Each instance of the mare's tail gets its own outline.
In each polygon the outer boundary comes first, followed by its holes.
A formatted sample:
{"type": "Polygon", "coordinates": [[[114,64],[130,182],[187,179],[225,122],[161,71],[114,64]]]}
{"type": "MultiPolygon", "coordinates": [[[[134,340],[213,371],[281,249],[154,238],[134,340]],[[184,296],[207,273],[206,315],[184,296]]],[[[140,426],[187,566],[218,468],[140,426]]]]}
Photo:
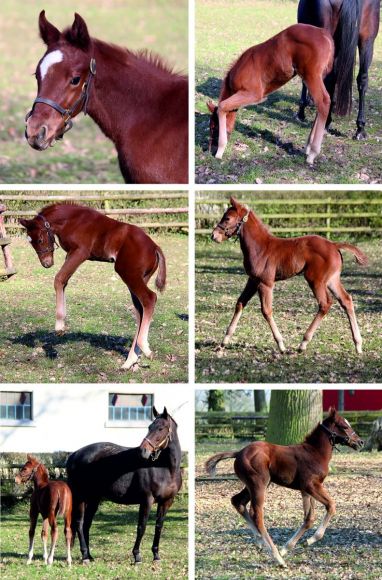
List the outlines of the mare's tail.
{"type": "Polygon", "coordinates": [[[166,282],[166,262],[165,257],[160,247],[158,245],[156,248],[156,253],[158,261],[158,273],[156,278],[155,283],[157,289],[162,292],[165,288],[166,282]]]}
{"type": "Polygon", "coordinates": [[[341,249],[350,251],[355,257],[357,263],[365,267],[368,263],[368,258],[360,249],[353,245],[349,243],[343,242],[345,243],[337,243],[335,244],[338,250],[342,250],[341,249]]]}
{"type": "Polygon", "coordinates": [[[334,37],[336,51],[336,55],[334,67],[334,72],[336,80],[334,112],[339,115],[344,116],[350,113],[352,106],[352,91],[353,77],[359,32],[361,10],[360,8],[361,0],[343,0],[340,12],[338,25],[334,37]]]}
{"type": "Polygon", "coordinates": [[[211,457],[207,460],[205,464],[205,468],[208,474],[211,475],[215,475],[216,467],[217,463],[221,461],[222,460],[230,458],[236,458],[237,454],[236,450],[231,452],[222,452],[215,455],[211,457]]]}

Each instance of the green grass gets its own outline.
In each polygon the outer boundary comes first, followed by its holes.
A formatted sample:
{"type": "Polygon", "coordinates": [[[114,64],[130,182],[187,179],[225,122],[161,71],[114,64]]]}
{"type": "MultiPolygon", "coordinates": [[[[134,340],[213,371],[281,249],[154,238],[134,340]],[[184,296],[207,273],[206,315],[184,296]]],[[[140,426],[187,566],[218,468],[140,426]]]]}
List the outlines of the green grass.
{"type": "Polygon", "coordinates": [[[140,566],[133,566],[132,549],[134,543],[138,514],[138,506],[122,506],[106,502],[102,503],[92,526],[90,538],[92,553],[95,560],[88,567],[81,564],[78,539],[72,551],[73,565],[69,571],[65,561],[66,557],[62,518],[59,518],[59,537],[53,565],[48,569],[44,564],[42,558],[42,543],[40,537],[41,517],[36,530],[35,543],[35,558],[30,566],[26,566],[26,557],[28,548],[29,510],[28,502],[21,502],[13,509],[3,511],[1,531],[2,547],[0,570],[2,578],[8,580],[16,578],[23,579],[74,578],[78,579],[93,578],[101,579],[136,578],[180,579],[187,578],[188,560],[187,540],[188,532],[187,506],[188,498],[186,494],[180,494],[166,516],[160,544],[161,561],[153,565],[151,549],[154,531],[156,509],[154,505],[141,547],[143,562],[140,566]]]}
{"type": "Polygon", "coordinates": [[[126,286],[115,272],[112,265],[86,261],[74,275],[67,286],[67,331],[62,337],[54,334],[55,302],[53,279],[64,259],[64,252],[60,249],[55,252],[55,265],[49,270],[43,270],[34,251],[25,240],[19,239],[12,242],[12,254],[18,273],[7,281],[1,282],[2,322],[0,329],[0,382],[21,383],[72,382],[102,382],[162,383],[187,381],[188,349],[188,326],[182,315],[187,314],[188,289],[187,256],[188,238],[184,235],[152,234],[152,238],[161,246],[166,256],[168,270],[167,287],[164,293],[159,295],[149,336],[150,345],[154,353],[154,360],[141,358],[138,371],[120,371],[135,332],[135,321],[131,308],[131,299],[126,286]]]}
{"type": "Polygon", "coordinates": [[[264,103],[240,110],[235,128],[222,161],[213,158],[206,149],[208,142],[208,112],[205,101],[212,99],[217,102],[222,80],[231,63],[246,49],[267,39],[296,21],[297,3],[290,0],[259,0],[255,3],[248,0],[236,0],[234,9],[231,0],[199,0],[197,4],[196,63],[196,183],[378,183],[382,182],[382,65],[382,36],[378,36],[375,43],[374,60],[369,72],[369,87],[367,95],[367,126],[368,140],[361,142],[353,141],[358,104],[358,94],[354,84],[354,106],[350,119],[335,117],[333,124],[334,134],[325,135],[321,154],[312,170],[305,162],[304,148],[315,113],[313,108],[308,109],[307,122],[302,124],[294,118],[300,97],[301,83],[297,77],[268,98],[264,103]]]}
{"type": "MultiPolygon", "coordinates": [[[[31,149],[24,138],[24,118],[36,95],[36,83],[32,74],[45,50],[38,33],[38,14],[44,6],[39,1],[3,0],[0,27],[1,46],[0,57],[1,74],[0,79],[0,147],[0,183],[123,183],[114,147],[90,118],[79,115],[71,132],[67,134],[62,142],[45,152],[39,152],[31,149]]],[[[109,0],[105,2],[90,0],[83,0],[80,5],[73,0],[68,0],[64,5],[58,0],[51,0],[46,8],[47,17],[59,30],[73,23],[74,11],[78,11],[87,23],[90,35],[132,49],[147,48],[162,55],[177,70],[186,71],[188,59],[187,0],[144,0],[127,3],[121,0],[109,0]]]]}
{"type": "Polygon", "coordinates": [[[285,341],[287,351],[283,356],[279,353],[270,330],[261,313],[258,296],[254,297],[245,309],[231,343],[220,353],[216,352],[234,312],[236,301],[245,285],[247,278],[242,265],[242,255],[239,244],[226,242],[218,246],[209,240],[198,238],[196,244],[196,382],[307,383],[358,383],[379,382],[382,370],[381,353],[382,343],[381,332],[381,305],[380,282],[382,271],[380,256],[380,240],[356,243],[368,255],[370,262],[366,268],[359,267],[348,253],[343,252],[344,260],[342,282],[354,299],[357,318],[364,341],[364,352],[362,356],[356,355],[347,318],[336,302],[308,346],[306,353],[298,353],[297,348],[317,309],[317,304],[303,276],[276,283],[274,293],[274,318],[285,341]]]}
{"type": "MultiPolygon", "coordinates": [[[[298,544],[294,553],[286,556],[287,568],[281,569],[274,565],[266,551],[255,546],[251,533],[245,523],[231,506],[230,498],[244,487],[234,476],[232,462],[228,460],[219,464],[218,474],[229,474],[235,478],[231,481],[222,479],[206,481],[203,465],[208,457],[217,452],[243,448],[246,443],[229,440],[218,444],[211,441],[198,444],[196,452],[197,476],[202,477],[196,485],[196,578],[217,580],[254,578],[268,580],[290,579],[306,580],[313,578],[320,580],[336,580],[339,576],[345,580],[366,578],[376,580],[380,578],[380,570],[382,565],[381,536],[382,509],[379,496],[380,453],[335,453],[331,463],[331,471],[324,484],[336,503],[337,513],[330,523],[323,539],[309,548],[303,540],[298,544]]],[[[301,497],[299,493],[272,484],[268,489],[265,507],[265,525],[277,546],[281,547],[300,525],[303,517],[301,497]]],[[[320,505],[317,510],[316,525],[321,521],[324,509],[320,505]]]]}

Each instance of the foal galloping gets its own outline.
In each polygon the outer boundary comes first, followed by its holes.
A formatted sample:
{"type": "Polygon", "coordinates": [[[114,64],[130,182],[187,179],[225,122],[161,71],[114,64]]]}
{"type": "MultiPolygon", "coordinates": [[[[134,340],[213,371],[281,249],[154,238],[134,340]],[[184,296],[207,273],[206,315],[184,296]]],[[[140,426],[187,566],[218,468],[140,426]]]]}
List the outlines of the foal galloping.
{"type": "Polygon", "coordinates": [[[308,88],[317,108],[317,115],[308,139],[306,148],[307,162],[312,165],[320,150],[330,106],[330,98],[322,79],[331,71],[333,65],[334,45],[332,38],[327,31],[309,25],[297,24],[284,30],[264,43],[249,48],[240,56],[230,69],[224,79],[217,108],[213,103],[207,103],[211,113],[210,126],[210,148],[217,149],[215,157],[221,159],[227,144],[227,133],[233,132],[237,108],[260,103],[269,95],[291,80],[296,74],[300,76],[308,88]]]}
{"type": "Polygon", "coordinates": [[[33,558],[34,548],[34,538],[37,520],[40,513],[43,519],[43,527],[41,535],[43,543],[44,553],[44,563],[50,565],[53,563],[55,549],[58,537],[58,530],[56,518],[57,514],[64,517],[65,534],[67,550],[67,562],[70,567],[72,561],[71,554],[71,543],[72,535],[71,528],[72,506],[72,494],[68,485],[62,481],[50,481],[46,467],[31,455],[27,455],[27,461],[19,473],[15,478],[16,483],[20,484],[33,481],[34,487],[34,491],[31,498],[30,511],[29,550],[27,564],[31,564],[33,558]],[[51,548],[48,556],[47,549],[48,525],[51,529],[51,548]]]}
{"type": "Polygon", "coordinates": [[[348,243],[335,243],[315,234],[294,238],[280,238],[272,235],[254,212],[250,210],[231,197],[231,206],[227,209],[218,225],[213,229],[212,238],[215,242],[220,243],[235,235],[239,237],[244,260],[244,268],[249,277],[246,285],[237,302],[234,315],[225,335],[222,346],[228,344],[235,331],[243,310],[252,297],[259,291],[262,313],[270,328],[280,351],[285,352],[284,341],[273,318],[272,312],[273,290],[275,282],[288,279],[296,275],[303,274],[311,289],[318,303],[318,311],[307,330],[299,347],[299,351],[305,351],[315,332],[328,312],[333,302],[330,293],[335,297],[346,312],[349,322],[357,354],[362,354],[362,340],[355,314],[352,298],[345,290],[340,279],[342,264],[341,250],[349,250],[360,265],[367,265],[367,256],[358,248],[348,243]]]}
{"type": "Polygon", "coordinates": [[[245,485],[242,491],[232,497],[231,502],[234,507],[245,520],[254,534],[257,543],[264,546],[280,566],[286,566],[282,556],[293,549],[305,532],[313,526],[315,513],[315,500],[325,505],[326,513],[323,520],[315,532],[306,542],[311,545],[323,537],[330,520],[335,515],[335,502],[322,484],[329,472],[329,464],[335,444],[345,445],[357,450],[363,446],[363,442],[353,430],[347,420],[340,416],[332,407],[328,417],[311,432],[301,444],[284,446],[260,441],[250,444],[239,451],[217,453],[206,461],[206,469],[209,474],[214,474],[217,463],[224,459],[235,458],[234,469],[237,476],[245,485]],[[264,524],[264,507],[266,490],[271,482],[284,487],[300,491],[303,499],[304,521],[301,526],[280,551],[273,542],[264,524]],[[250,501],[250,510],[246,507],[250,501]]]}

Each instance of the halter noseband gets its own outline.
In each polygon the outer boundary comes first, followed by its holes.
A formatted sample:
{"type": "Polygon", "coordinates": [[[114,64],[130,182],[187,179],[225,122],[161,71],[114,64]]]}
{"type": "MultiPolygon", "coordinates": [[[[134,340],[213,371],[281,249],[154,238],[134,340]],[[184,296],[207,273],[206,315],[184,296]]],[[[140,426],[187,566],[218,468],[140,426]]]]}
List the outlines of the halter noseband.
{"type": "Polygon", "coordinates": [[[89,73],[86,81],[83,83],[80,97],[76,100],[72,107],[68,108],[63,107],[51,99],[42,97],[37,97],[33,103],[31,110],[27,114],[25,118],[25,123],[33,115],[34,108],[37,103],[45,104],[51,107],[61,114],[64,124],[64,129],[61,135],[57,139],[62,138],[66,132],[72,128],[73,124],[71,119],[80,104],[80,107],[77,113],[83,111],[85,116],[87,113],[87,109],[91,85],[93,79],[96,74],[96,60],[91,57],[89,68],[89,73]]]}
{"type": "Polygon", "coordinates": [[[355,432],[352,430],[351,434],[343,436],[331,430],[322,423],[321,422],[320,426],[327,435],[328,435],[329,441],[332,447],[335,448],[336,444],[344,445],[348,445],[350,441],[350,436],[354,434],[355,436],[355,432]]]}
{"type": "Polygon", "coordinates": [[[222,223],[217,224],[216,228],[222,230],[227,239],[228,239],[234,236],[234,235],[239,236],[243,225],[246,221],[247,223],[250,211],[249,209],[247,212],[234,226],[230,227],[226,227],[221,224],[222,223]]]}
{"type": "Polygon", "coordinates": [[[146,437],[144,437],[143,441],[147,441],[152,448],[151,457],[152,461],[156,461],[158,458],[162,450],[167,446],[170,441],[172,441],[172,434],[171,421],[167,433],[163,440],[162,440],[156,445],[155,445],[146,437]]]}
{"type": "Polygon", "coordinates": [[[43,219],[44,225],[44,226],[48,234],[48,239],[50,243],[50,247],[46,249],[40,250],[35,249],[36,253],[39,255],[43,255],[49,253],[53,253],[55,249],[55,247],[59,247],[55,239],[54,233],[52,231],[50,223],[49,223],[43,215],[39,214],[35,217],[43,219]]]}

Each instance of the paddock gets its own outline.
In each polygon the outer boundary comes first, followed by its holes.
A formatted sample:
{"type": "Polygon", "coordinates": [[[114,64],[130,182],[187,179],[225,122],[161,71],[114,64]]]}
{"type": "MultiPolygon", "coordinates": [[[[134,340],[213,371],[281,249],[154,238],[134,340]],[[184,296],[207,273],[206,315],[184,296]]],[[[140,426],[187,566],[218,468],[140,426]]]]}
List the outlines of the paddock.
{"type": "MultiPolygon", "coordinates": [[[[331,465],[331,471],[324,485],[336,502],[337,513],[331,522],[323,539],[309,548],[303,540],[298,544],[294,552],[286,557],[287,569],[282,569],[270,562],[268,554],[256,547],[250,530],[231,505],[230,499],[233,494],[239,492],[243,486],[234,474],[231,459],[221,463],[215,478],[210,479],[204,472],[203,464],[208,457],[220,451],[243,448],[248,442],[229,439],[225,441],[204,440],[197,445],[196,458],[196,578],[200,580],[210,578],[266,578],[272,580],[287,578],[298,578],[302,580],[314,577],[320,580],[332,578],[333,569],[341,570],[341,577],[345,579],[366,577],[377,578],[382,565],[381,510],[379,487],[381,457],[377,452],[369,453],[346,452],[341,447],[341,454],[335,452],[331,465]]],[[[277,545],[282,546],[302,523],[301,494],[272,484],[268,489],[265,507],[265,519],[268,530],[277,545]]],[[[319,522],[325,510],[321,507],[317,510],[317,522],[319,522]]]]}

